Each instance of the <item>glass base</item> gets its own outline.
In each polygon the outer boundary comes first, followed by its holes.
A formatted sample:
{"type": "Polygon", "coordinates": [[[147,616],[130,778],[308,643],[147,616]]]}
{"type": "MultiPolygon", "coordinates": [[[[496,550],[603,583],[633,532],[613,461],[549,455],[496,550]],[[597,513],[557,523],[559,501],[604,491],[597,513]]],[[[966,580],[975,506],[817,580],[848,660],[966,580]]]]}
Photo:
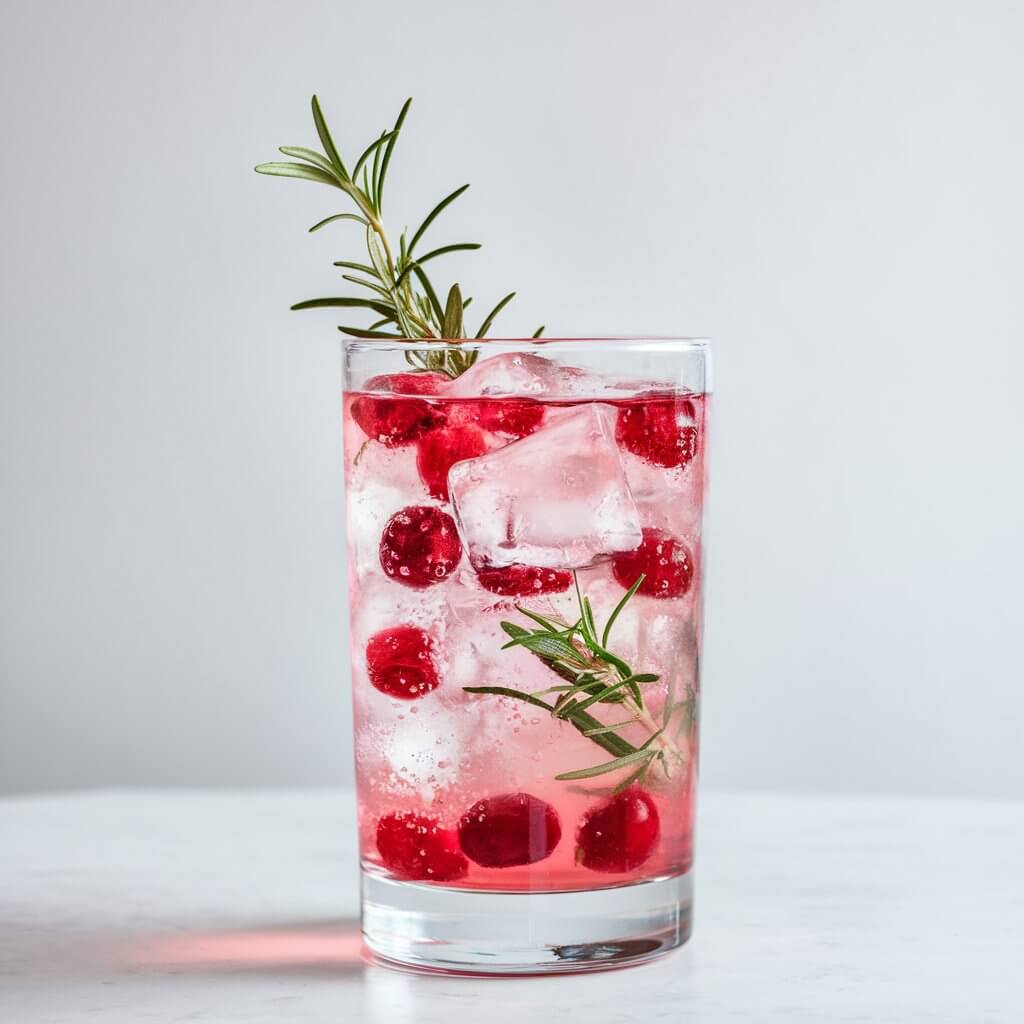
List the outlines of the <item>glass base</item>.
{"type": "Polygon", "coordinates": [[[554,973],[612,968],[642,962],[663,954],[685,942],[691,934],[692,873],[610,888],[573,892],[493,892],[449,889],[392,880],[364,871],[362,882],[364,938],[369,948],[383,960],[428,970],[482,974],[554,973]]]}

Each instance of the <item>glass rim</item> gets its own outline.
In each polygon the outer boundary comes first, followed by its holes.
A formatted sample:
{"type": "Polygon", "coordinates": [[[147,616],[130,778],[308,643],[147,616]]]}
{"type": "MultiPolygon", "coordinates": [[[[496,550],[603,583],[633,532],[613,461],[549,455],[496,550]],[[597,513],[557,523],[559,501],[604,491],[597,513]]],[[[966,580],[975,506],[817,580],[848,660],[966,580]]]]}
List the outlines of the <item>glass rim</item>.
{"type": "Polygon", "coordinates": [[[345,337],[341,343],[347,348],[444,351],[465,346],[493,346],[542,347],[562,344],[574,346],[587,345],[617,347],[635,347],[654,350],[703,352],[712,349],[710,338],[695,336],[667,336],[638,334],[634,335],[595,335],[534,337],[503,337],[493,336],[452,340],[433,338],[363,338],[345,337]]]}

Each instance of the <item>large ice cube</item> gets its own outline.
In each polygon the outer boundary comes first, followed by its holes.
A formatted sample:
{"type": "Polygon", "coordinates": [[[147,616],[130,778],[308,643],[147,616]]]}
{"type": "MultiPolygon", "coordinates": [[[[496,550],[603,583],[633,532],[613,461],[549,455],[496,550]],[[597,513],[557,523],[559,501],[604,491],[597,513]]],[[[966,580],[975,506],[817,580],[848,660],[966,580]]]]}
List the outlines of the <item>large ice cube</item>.
{"type": "Polygon", "coordinates": [[[523,439],[475,459],[454,464],[449,473],[449,488],[462,538],[473,566],[502,566],[519,563],[548,568],[572,568],[590,565],[615,553],[636,549],[642,539],[639,515],[628,486],[615,439],[615,408],[594,403],[579,407],[550,411],[542,428],[523,439]]]}

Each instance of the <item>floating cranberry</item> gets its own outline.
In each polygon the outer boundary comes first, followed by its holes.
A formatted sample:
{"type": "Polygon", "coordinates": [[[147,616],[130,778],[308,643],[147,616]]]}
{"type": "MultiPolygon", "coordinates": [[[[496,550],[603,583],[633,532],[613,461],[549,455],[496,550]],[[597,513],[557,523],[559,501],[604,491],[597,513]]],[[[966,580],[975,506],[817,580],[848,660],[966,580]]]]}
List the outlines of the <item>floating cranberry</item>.
{"type": "Polygon", "coordinates": [[[435,819],[410,812],[385,814],[378,822],[376,840],[378,850],[385,866],[395,875],[408,880],[452,881],[463,877],[468,869],[467,859],[458,848],[458,839],[454,830],[441,828],[435,819]]]}
{"type": "Polygon", "coordinates": [[[692,555],[683,542],[653,528],[642,528],[643,541],[635,551],[618,553],[612,558],[612,571],[616,580],[625,588],[631,587],[642,574],[646,576],[637,593],[657,598],[676,598],[685,595],[691,587],[694,569],[692,555]]]}
{"type": "Polygon", "coordinates": [[[473,418],[478,425],[486,430],[515,438],[520,438],[532,433],[539,427],[544,415],[544,406],[536,401],[521,399],[499,398],[482,398],[473,403],[473,418]]]}
{"type": "Polygon", "coordinates": [[[443,581],[455,570],[461,557],[462,549],[455,524],[451,516],[439,508],[431,506],[409,506],[394,514],[385,525],[380,544],[380,562],[385,573],[396,581],[413,588],[424,588],[443,581]]]}
{"type": "Polygon", "coordinates": [[[446,501],[449,497],[447,476],[449,470],[457,461],[478,457],[487,451],[486,437],[478,427],[466,425],[431,431],[417,441],[417,466],[420,477],[432,497],[446,501]]]}
{"type": "Polygon", "coordinates": [[[526,596],[562,592],[569,588],[572,582],[572,572],[531,566],[519,563],[503,567],[486,567],[475,569],[480,583],[487,591],[504,596],[526,596]]]}
{"type": "MultiPolygon", "coordinates": [[[[352,400],[350,408],[352,418],[369,438],[380,442],[388,447],[400,447],[411,443],[429,431],[443,425],[446,417],[442,408],[417,397],[386,397],[370,394],[361,394],[352,400]]],[[[392,376],[393,377],[416,377],[412,373],[392,376]]],[[[389,378],[374,378],[370,383],[379,382],[389,378]]],[[[414,393],[432,393],[427,390],[414,393]]]]}
{"type": "Polygon", "coordinates": [[[459,841],[464,854],[482,867],[501,868],[525,865],[542,861],[552,853],[561,838],[561,828],[558,816],[553,807],[544,801],[526,793],[509,793],[483,799],[474,804],[461,818],[458,827],[459,841]]]}
{"type": "Polygon", "coordinates": [[[400,626],[380,631],[371,637],[366,648],[366,660],[370,682],[377,690],[400,699],[416,699],[435,689],[439,683],[433,655],[433,643],[422,629],[410,626],[400,626]]]}
{"type": "Polygon", "coordinates": [[[652,854],[660,838],[660,826],[658,810],[651,796],[641,788],[633,786],[590,811],[584,816],[577,833],[576,862],[589,869],[609,873],[620,873],[633,870],[643,864],[652,854]]]}
{"type": "Polygon", "coordinates": [[[696,418],[692,401],[675,398],[655,399],[641,398],[621,405],[616,424],[616,439],[620,445],[639,457],[653,464],[668,468],[683,467],[694,458],[697,448],[697,427],[691,423],[696,418]],[[690,420],[689,424],[679,421],[690,420]]]}

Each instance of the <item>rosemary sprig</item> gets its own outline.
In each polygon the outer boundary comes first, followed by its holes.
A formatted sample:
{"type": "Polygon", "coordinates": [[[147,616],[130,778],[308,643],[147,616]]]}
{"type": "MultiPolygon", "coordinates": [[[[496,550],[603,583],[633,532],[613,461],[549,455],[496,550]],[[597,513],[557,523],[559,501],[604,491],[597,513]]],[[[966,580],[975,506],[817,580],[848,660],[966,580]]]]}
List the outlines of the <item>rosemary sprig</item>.
{"type": "MultiPolygon", "coordinates": [[[[450,287],[443,307],[423,265],[446,254],[480,249],[479,243],[463,242],[444,245],[419,255],[416,248],[438,215],[469,188],[468,183],[453,191],[432,209],[409,239],[405,230],[394,247],[382,222],[382,203],[387,173],[396,143],[412,101],[406,100],[391,131],[386,130],[365,148],[349,172],[328,128],[316,95],[312,99],[313,120],[324,152],[301,147],[280,147],[280,152],[294,161],[262,163],[254,167],[258,173],[313,181],[340,189],[352,199],[359,213],[345,212],[327,216],[308,229],[311,233],[337,221],[353,221],[364,228],[368,263],[339,260],[334,265],[362,275],[342,274],[343,279],[365,290],[370,295],[323,297],[294,304],[292,310],[328,307],[368,310],[377,316],[368,327],[340,326],[342,333],[361,339],[429,338],[457,342],[465,339],[464,313],[472,300],[463,298],[458,283],[450,287]]],[[[455,378],[475,363],[478,352],[453,347],[443,351],[413,350],[406,353],[406,360],[417,369],[439,371],[455,378]]],[[[484,338],[499,313],[516,295],[512,292],[504,296],[484,318],[474,338],[484,338]]],[[[532,337],[540,337],[543,326],[532,337]]]]}
{"type": "Polygon", "coordinates": [[[554,717],[568,722],[614,758],[608,761],[555,776],[562,781],[589,779],[632,766],[633,770],[614,790],[619,791],[644,778],[656,764],[668,778],[685,758],[676,741],[685,732],[688,740],[696,715],[696,695],[691,686],[685,700],[673,704],[671,691],[667,696],[660,725],[652,718],[644,702],[642,687],[660,681],[656,673],[634,672],[628,663],[609,649],[612,628],[627,603],[635,594],[645,578],[642,574],[612,611],[603,629],[599,631],[590,599],[582,594],[574,573],[579,614],[574,623],[563,622],[517,604],[516,609],[534,624],[532,629],[504,620],[500,626],[511,639],[502,648],[525,647],[565,682],[534,694],[502,686],[465,687],[467,693],[507,696],[546,710],[554,717]],[[647,730],[649,737],[638,747],[621,736],[622,730],[638,725],[647,730]],[[613,722],[603,722],[590,713],[602,705],[612,705],[620,709],[613,722]],[[681,709],[684,713],[674,733],[670,728],[672,717],[681,709]],[[558,694],[553,704],[541,699],[542,695],[558,694]]]}

